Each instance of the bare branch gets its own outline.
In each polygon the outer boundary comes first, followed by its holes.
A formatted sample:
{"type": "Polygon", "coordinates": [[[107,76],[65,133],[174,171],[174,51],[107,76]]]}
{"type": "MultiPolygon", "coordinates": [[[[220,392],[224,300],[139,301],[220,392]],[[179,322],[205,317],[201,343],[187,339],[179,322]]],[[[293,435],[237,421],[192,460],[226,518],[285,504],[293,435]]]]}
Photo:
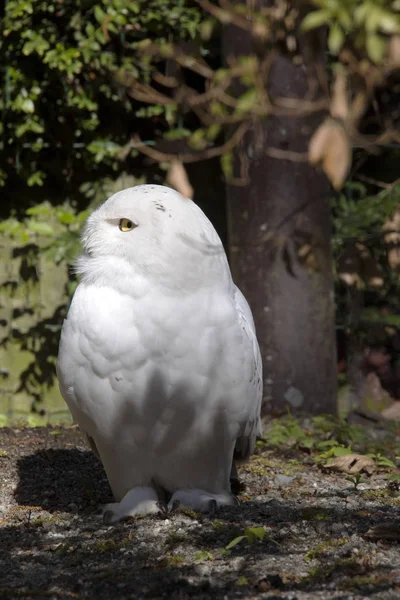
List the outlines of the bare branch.
{"type": "MultiPolygon", "coordinates": [[[[233,108],[236,108],[237,100],[225,93],[223,85],[219,87],[212,87],[206,92],[200,94],[191,88],[185,88],[190,91],[190,95],[186,99],[189,104],[193,107],[208,103],[211,101],[216,99],[233,108]]],[[[226,87],[230,84],[228,84],[224,87],[226,87]]]]}
{"type": "Polygon", "coordinates": [[[297,116],[301,116],[329,109],[329,101],[327,98],[316,101],[311,101],[294,98],[287,98],[279,97],[273,99],[274,105],[271,112],[278,115],[297,116]],[[281,107],[286,110],[280,110],[276,107],[281,107]]]}
{"type": "Polygon", "coordinates": [[[157,71],[152,74],[152,77],[156,82],[165,87],[174,88],[178,86],[178,82],[176,78],[174,77],[165,75],[157,71]]]}
{"type": "Polygon", "coordinates": [[[139,83],[131,74],[124,72],[123,74],[124,80],[122,79],[121,74],[117,75],[117,79],[118,83],[124,86],[128,95],[135,99],[146,103],[166,105],[172,105],[176,103],[174,99],[167,96],[158,91],[150,85],[139,83]]]}
{"type": "Polygon", "coordinates": [[[274,148],[265,148],[265,153],[270,156],[282,160],[286,160],[303,163],[304,162],[308,162],[308,153],[306,152],[302,153],[274,148]]]}
{"type": "Polygon", "coordinates": [[[353,143],[353,147],[363,148],[369,152],[373,154],[379,154],[380,150],[379,146],[384,146],[392,142],[399,144],[400,142],[400,132],[395,130],[388,130],[377,136],[369,136],[358,134],[354,134],[353,143]]]}
{"type": "Polygon", "coordinates": [[[400,178],[397,179],[391,183],[381,181],[365,176],[361,174],[356,174],[356,178],[367,183],[374,185],[383,189],[389,191],[400,184],[400,178]]]}
{"type": "Polygon", "coordinates": [[[210,159],[231,151],[239,144],[241,140],[250,128],[250,122],[243,122],[225,144],[210,148],[206,150],[191,154],[187,153],[177,154],[177,155],[165,153],[145,145],[143,143],[138,135],[133,136],[132,141],[132,148],[134,147],[147,156],[158,162],[170,162],[175,160],[179,160],[183,163],[190,163],[210,159]]]}
{"type": "Polygon", "coordinates": [[[267,38],[270,31],[270,29],[267,24],[259,21],[254,21],[247,17],[241,16],[235,11],[233,6],[224,0],[220,0],[221,8],[213,4],[208,0],[197,0],[198,4],[207,12],[219,20],[222,24],[232,24],[243,30],[247,31],[258,37],[267,38]]]}
{"type": "Polygon", "coordinates": [[[199,57],[194,57],[183,52],[181,48],[172,44],[169,44],[167,49],[156,44],[151,44],[142,49],[142,54],[149,55],[160,58],[164,60],[168,59],[172,59],[176,61],[176,63],[197,73],[207,79],[211,79],[215,76],[215,71],[209,67],[205,61],[199,57]]]}

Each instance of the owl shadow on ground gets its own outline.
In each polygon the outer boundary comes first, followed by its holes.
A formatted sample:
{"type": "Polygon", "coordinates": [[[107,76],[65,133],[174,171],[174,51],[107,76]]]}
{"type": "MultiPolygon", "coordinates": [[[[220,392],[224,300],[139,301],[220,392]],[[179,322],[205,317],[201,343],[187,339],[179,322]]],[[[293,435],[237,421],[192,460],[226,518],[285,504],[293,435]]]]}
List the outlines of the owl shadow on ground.
{"type": "MultiPolygon", "coordinates": [[[[21,506],[32,506],[39,507],[50,512],[61,511],[85,515],[100,511],[101,506],[106,503],[115,501],[101,462],[91,451],[84,451],[75,449],[53,449],[39,450],[33,454],[18,459],[18,484],[14,493],[15,501],[21,506]]],[[[242,513],[245,507],[241,505],[223,509],[218,518],[230,520],[233,513],[242,513]]]]}
{"type": "Polygon", "coordinates": [[[34,454],[20,458],[18,464],[19,482],[14,494],[16,500],[20,505],[29,506],[40,506],[47,511],[61,511],[79,513],[89,513],[95,511],[103,503],[112,501],[112,494],[107,479],[100,461],[89,451],[83,451],[75,449],[51,449],[39,450],[34,454]]]}

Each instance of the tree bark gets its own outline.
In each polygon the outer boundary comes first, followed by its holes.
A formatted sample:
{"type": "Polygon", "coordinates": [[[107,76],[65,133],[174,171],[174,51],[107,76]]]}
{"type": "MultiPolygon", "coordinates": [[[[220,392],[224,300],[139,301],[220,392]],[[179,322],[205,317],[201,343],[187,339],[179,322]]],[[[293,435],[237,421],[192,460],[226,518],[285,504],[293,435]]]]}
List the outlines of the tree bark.
{"type": "MultiPolygon", "coordinates": [[[[235,152],[235,176],[239,177],[239,165],[244,156],[248,162],[249,182],[246,186],[227,185],[228,236],[230,260],[234,279],[248,299],[253,311],[263,358],[264,378],[264,413],[287,408],[315,413],[337,413],[336,356],[331,238],[330,187],[326,178],[307,163],[271,157],[268,153],[269,148],[306,153],[310,136],[321,120],[321,114],[297,117],[269,117],[256,123],[235,152]]],[[[315,65],[295,64],[288,55],[278,54],[271,65],[266,83],[270,97],[309,98],[310,82],[318,89],[315,65]]],[[[224,57],[246,55],[253,51],[251,35],[228,25],[224,32],[224,57]]]]}

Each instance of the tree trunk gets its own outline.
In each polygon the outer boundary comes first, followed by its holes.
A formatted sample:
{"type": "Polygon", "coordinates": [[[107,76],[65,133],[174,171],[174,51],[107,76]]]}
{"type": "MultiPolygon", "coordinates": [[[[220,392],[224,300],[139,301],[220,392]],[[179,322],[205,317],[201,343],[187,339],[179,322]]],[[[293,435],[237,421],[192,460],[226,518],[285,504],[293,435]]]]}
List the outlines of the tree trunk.
{"type": "MultiPolygon", "coordinates": [[[[331,236],[330,187],[324,175],[319,173],[305,161],[295,161],[272,157],[267,151],[271,148],[299,153],[306,153],[310,136],[321,119],[321,114],[309,116],[289,117],[272,116],[256,123],[235,152],[235,177],[239,176],[239,164],[245,156],[248,161],[249,183],[245,186],[227,185],[229,253],[234,279],[248,299],[253,311],[263,358],[264,378],[264,413],[288,408],[315,413],[337,413],[336,354],[332,263],[330,242],[331,236]]],[[[278,54],[269,70],[266,84],[270,97],[309,98],[310,82],[318,89],[315,66],[294,65],[290,57],[278,54]]],[[[227,25],[224,34],[224,57],[246,55],[254,51],[249,34],[227,25]]]]}

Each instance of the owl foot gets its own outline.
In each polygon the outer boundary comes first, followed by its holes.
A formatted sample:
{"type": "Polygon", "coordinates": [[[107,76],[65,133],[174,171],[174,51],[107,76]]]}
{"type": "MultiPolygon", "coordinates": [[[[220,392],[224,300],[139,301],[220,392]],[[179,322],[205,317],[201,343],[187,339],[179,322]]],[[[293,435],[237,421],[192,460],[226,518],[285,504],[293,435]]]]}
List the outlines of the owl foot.
{"type": "Polygon", "coordinates": [[[169,511],[168,506],[165,501],[158,501],[157,503],[157,507],[158,507],[162,517],[166,519],[169,515],[169,511]]]}
{"type": "Polygon", "coordinates": [[[120,502],[106,504],[103,508],[103,524],[108,525],[114,524],[125,518],[139,515],[143,516],[148,514],[152,514],[160,512],[159,500],[156,491],[150,487],[137,487],[130,490],[123,498],[120,502]]]}
{"type": "Polygon", "coordinates": [[[178,506],[200,512],[214,514],[219,507],[228,505],[229,506],[238,504],[238,500],[232,495],[228,493],[215,494],[197,489],[187,489],[183,490],[177,490],[173,495],[168,505],[170,511],[174,509],[178,506]]]}

